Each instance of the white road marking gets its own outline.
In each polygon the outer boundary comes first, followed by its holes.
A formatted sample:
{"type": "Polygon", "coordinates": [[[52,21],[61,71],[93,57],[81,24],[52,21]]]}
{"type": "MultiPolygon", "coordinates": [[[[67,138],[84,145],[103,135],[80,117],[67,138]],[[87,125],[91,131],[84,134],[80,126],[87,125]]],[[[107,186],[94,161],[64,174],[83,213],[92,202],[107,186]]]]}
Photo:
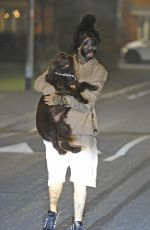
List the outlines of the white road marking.
{"type": "Polygon", "coordinates": [[[12,116],[9,118],[5,119],[1,119],[0,122],[0,128],[3,128],[10,125],[17,124],[18,122],[25,121],[29,121],[34,119],[35,117],[35,111],[31,111],[33,112],[28,112],[24,114],[17,116],[12,117],[12,116]]]}
{"type": "Polygon", "coordinates": [[[128,95],[127,98],[129,100],[135,100],[136,99],[150,94],[150,89],[147,90],[138,92],[139,93],[128,95]]]}
{"type": "Polygon", "coordinates": [[[25,142],[24,142],[17,144],[8,146],[0,147],[0,152],[4,153],[8,152],[6,153],[27,153],[29,154],[34,153],[30,146],[25,142]]]}
{"type": "Polygon", "coordinates": [[[137,144],[144,141],[148,139],[150,139],[150,135],[145,135],[143,136],[138,138],[126,144],[116,153],[112,156],[104,159],[104,161],[111,161],[116,160],[116,159],[121,157],[122,156],[126,155],[127,152],[137,144]]]}
{"type": "Polygon", "coordinates": [[[99,149],[97,149],[98,155],[103,155],[104,153],[99,149]]]}
{"type": "Polygon", "coordinates": [[[33,133],[37,132],[37,128],[35,126],[33,127],[29,130],[29,133],[33,133]]]}
{"type": "Polygon", "coordinates": [[[136,85],[130,85],[132,86],[125,87],[121,89],[106,93],[105,93],[100,97],[103,99],[105,99],[120,95],[122,95],[130,91],[138,89],[142,87],[143,87],[147,86],[150,82],[150,81],[145,81],[145,82],[134,84],[136,85]]]}
{"type": "Polygon", "coordinates": [[[129,64],[122,61],[119,63],[119,68],[122,69],[129,69],[142,70],[142,69],[145,70],[150,70],[150,65],[148,64],[129,64]]]}
{"type": "Polygon", "coordinates": [[[8,133],[0,133],[0,139],[13,136],[17,134],[16,132],[12,132],[8,133]]]}

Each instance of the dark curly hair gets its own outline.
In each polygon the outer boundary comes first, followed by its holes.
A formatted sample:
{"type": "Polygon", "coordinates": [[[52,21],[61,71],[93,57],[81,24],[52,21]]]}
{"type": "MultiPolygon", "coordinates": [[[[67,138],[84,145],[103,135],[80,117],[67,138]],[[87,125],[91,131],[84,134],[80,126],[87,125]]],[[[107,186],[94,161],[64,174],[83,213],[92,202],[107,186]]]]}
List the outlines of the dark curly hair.
{"type": "Polygon", "coordinates": [[[70,52],[76,52],[78,48],[82,44],[83,40],[87,37],[95,38],[98,42],[99,43],[101,42],[100,35],[99,37],[99,33],[95,28],[96,19],[95,15],[91,14],[86,14],[81,20],[78,26],[77,27],[73,37],[73,43],[70,50],[72,51],[70,52]]]}

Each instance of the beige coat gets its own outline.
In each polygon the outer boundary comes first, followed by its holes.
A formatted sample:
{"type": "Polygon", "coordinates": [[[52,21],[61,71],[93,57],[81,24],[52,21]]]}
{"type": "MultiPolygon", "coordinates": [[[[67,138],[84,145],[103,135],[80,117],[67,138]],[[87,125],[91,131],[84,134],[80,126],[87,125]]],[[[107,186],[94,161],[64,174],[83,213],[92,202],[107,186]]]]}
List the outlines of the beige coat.
{"type": "MultiPolygon", "coordinates": [[[[83,104],[78,102],[74,97],[70,96],[66,96],[66,99],[68,103],[71,107],[71,109],[68,114],[66,121],[71,126],[73,134],[78,135],[95,135],[99,129],[97,122],[97,120],[95,108],[96,101],[100,98],[102,91],[102,89],[106,80],[107,76],[107,72],[103,65],[102,65],[94,58],[83,65],[79,63],[77,63],[75,58],[74,56],[74,61],[75,65],[76,73],[79,83],[80,82],[86,81],[94,85],[98,86],[98,90],[96,91],[91,91],[87,90],[81,94],[89,100],[89,104],[83,104]]],[[[55,88],[45,81],[45,75],[47,71],[37,78],[34,84],[34,86],[35,90],[44,94],[45,95],[53,93],[55,93],[55,88]]]]}

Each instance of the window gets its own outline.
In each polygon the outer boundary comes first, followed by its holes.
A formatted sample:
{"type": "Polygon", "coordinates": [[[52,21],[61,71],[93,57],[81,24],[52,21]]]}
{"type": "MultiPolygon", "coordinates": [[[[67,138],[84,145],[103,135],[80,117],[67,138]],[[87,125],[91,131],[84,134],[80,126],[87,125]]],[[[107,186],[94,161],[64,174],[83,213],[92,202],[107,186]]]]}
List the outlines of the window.
{"type": "Polygon", "coordinates": [[[25,9],[21,8],[8,8],[2,9],[1,7],[0,12],[0,33],[10,32],[11,33],[15,33],[17,32],[22,33],[26,31],[27,13],[25,9]]]}

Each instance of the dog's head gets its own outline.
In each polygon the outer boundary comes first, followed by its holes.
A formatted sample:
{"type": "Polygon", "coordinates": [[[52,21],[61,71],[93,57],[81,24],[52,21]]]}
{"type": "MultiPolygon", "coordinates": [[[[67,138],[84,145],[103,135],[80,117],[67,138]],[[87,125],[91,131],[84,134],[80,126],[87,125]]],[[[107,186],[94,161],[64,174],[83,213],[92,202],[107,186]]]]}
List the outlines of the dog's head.
{"type": "Polygon", "coordinates": [[[72,56],[67,54],[68,53],[60,52],[62,53],[58,53],[54,58],[53,65],[54,71],[56,71],[62,73],[74,74],[74,69],[73,58],[72,56]]]}
{"type": "Polygon", "coordinates": [[[50,62],[48,70],[48,75],[55,74],[53,73],[63,74],[74,75],[75,73],[75,71],[73,61],[73,57],[70,55],[64,52],[59,52],[61,53],[56,54],[52,59],[50,62]]]}
{"type": "Polygon", "coordinates": [[[72,56],[66,53],[62,52],[58,53],[58,55],[57,53],[51,61],[49,66],[48,73],[46,77],[46,81],[53,85],[57,91],[61,91],[67,88],[65,87],[67,86],[72,87],[74,90],[77,80],[77,79],[75,75],[75,71],[74,67],[73,58],[72,56]]]}

